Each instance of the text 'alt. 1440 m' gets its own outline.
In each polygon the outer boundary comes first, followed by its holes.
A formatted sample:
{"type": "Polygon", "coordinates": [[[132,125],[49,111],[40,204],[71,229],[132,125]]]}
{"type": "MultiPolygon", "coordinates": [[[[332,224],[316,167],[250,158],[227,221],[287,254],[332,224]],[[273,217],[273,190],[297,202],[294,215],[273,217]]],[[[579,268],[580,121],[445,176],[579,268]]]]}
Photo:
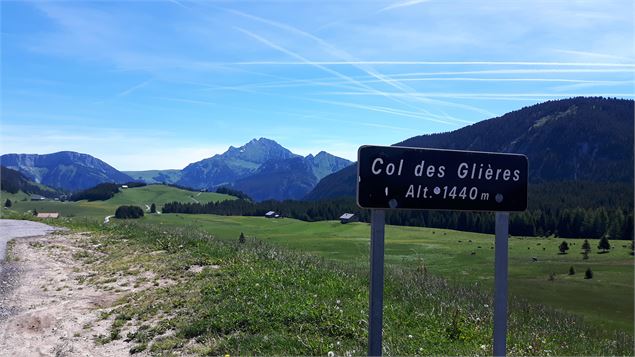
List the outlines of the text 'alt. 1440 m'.
{"type": "Polygon", "coordinates": [[[358,176],[357,199],[358,205],[363,208],[388,209],[431,209],[481,211],[525,211],[527,204],[527,182],[528,168],[527,159],[524,155],[414,148],[375,146],[361,146],[358,152],[358,176]]]}

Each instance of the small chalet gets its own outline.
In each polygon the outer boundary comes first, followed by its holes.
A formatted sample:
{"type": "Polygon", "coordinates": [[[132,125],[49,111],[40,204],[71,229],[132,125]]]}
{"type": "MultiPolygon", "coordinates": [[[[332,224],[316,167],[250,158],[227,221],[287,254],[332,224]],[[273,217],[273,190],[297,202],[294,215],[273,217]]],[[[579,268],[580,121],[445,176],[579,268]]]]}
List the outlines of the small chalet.
{"type": "Polygon", "coordinates": [[[341,223],[344,224],[352,222],[357,222],[359,218],[352,213],[345,213],[339,217],[341,223]]]}
{"type": "Polygon", "coordinates": [[[127,189],[130,187],[127,185],[122,185],[121,188],[123,189],[127,189]]]}
{"type": "Polygon", "coordinates": [[[33,193],[30,197],[30,200],[33,201],[41,201],[46,199],[46,197],[40,195],[34,194],[33,193]]]}
{"type": "Polygon", "coordinates": [[[37,214],[37,218],[58,218],[60,214],[57,212],[40,212],[37,214]]]}
{"type": "Polygon", "coordinates": [[[280,216],[275,213],[277,212],[271,211],[270,211],[265,214],[265,218],[278,218],[275,216],[279,216],[278,217],[280,216]]]}

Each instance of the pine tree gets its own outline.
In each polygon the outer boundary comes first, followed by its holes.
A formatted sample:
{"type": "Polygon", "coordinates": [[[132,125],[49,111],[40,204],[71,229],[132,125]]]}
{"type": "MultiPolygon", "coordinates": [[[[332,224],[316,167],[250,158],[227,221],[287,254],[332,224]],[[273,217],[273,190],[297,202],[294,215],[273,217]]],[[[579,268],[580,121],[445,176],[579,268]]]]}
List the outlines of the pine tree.
{"type": "Polygon", "coordinates": [[[561,254],[566,254],[566,253],[569,249],[568,243],[565,241],[564,241],[560,244],[559,249],[561,254]]]}
{"type": "Polygon", "coordinates": [[[156,213],[156,207],[155,203],[152,203],[150,209],[150,213],[156,213]]]}
{"type": "Polygon", "coordinates": [[[598,249],[602,250],[604,254],[605,253],[612,248],[607,237],[605,236],[603,236],[600,241],[598,245],[598,249]]]}
{"type": "Polygon", "coordinates": [[[584,253],[588,254],[591,250],[591,247],[589,242],[585,238],[585,240],[582,246],[581,247],[584,253]]]}
{"type": "Polygon", "coordinates": [[[593,277],[593,273],[591,269],[592,268],[587,268],[587,270],[585,272],[585,279],[592,279],[593,277]]]}
{"type": "Polygon", "coordinates": [[[575,275],[576,272],[573,266],[570,266],[569,273],[569,275],[575,275]]]}
{"type": "Polygon", "coordinates": [[[8,208],[12,207],[12,203],[10,199],[6,199],[4,206],[7,208],[8,208]]]}
{"type": "Polygon", "coordinates": [[[243,232],[241,232],[239,239],[239,244],[244,244],[246,241],[246,239],[243,232]]]}

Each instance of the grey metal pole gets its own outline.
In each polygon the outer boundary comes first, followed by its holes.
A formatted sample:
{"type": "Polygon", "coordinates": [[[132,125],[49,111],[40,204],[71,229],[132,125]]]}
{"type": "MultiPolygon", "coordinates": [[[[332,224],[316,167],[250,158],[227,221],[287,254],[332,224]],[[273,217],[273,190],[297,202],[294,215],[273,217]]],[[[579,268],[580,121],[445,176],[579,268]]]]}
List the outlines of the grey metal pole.
{"type": "Polygon", "coordinates": [[[493,356],[506,356],[507,313],[508,268],[508,258],[509,216],[509,212],[496,212],[495,229],[495,275],[494,298],[494,317],[493,346],[493,356]]]}
{"type": "Polygon", "coordinates": [[[369,339],[368,356],[382,356],[382,334],[384,271],[384,246],[385,210],[371,210],[371,232],[370,255],[370,298],[369,321],[369,339]]]}

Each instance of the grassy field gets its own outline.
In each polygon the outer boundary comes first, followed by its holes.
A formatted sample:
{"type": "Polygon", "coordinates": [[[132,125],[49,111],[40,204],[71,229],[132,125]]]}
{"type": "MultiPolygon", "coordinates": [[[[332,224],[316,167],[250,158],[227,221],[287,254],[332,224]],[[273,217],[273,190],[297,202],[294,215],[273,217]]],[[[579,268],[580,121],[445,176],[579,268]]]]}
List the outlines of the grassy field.
{"type": "MultiPolygon", "coordinates": [[[[613,249],[607,254],[599,254],[596,248],[598,240],[589,240],[593,249],[588,260],[583,260],[581,253],[582,240],[569,239],[570,250],[568,254],[559,254],[558,247],[563,239],[511,237],[509,244],[509,283],[511,299],[518,298],[525,299],[533,303],[539,303],[582,316],[594,325],[633,333],[634,266],[628,242],[612,241],[613,249]],[[586,268],[591,268],[594,274],[593,279],[583,279],[586,268]],[[568,275],[571,266],[577,271],[575,275],[568,275]]],[[[287,218],[278,220],[259,217],[227,217],[223,216],[170,214],[157,216],[147,216],[146,221],[171,226],[198,227],[223,240],[237,240],[240,233],[280,246],[313,254],[359,267],[368,267],[370,225],[364,223],[342,224],[332,221],[310,223],[287,218]]],[[[476,283],[489,290],[493,283],[494,252],[492,235],[428,228],[387,226],[385,252],[387,265],[425,268],[428,273],[468,284],[476,283]]]]}
{"type": "Polygon", "coordinates": [[[223,194],[208,192],[194,192],[163,185],[150,185],[142,187],[123,189],[112,198],[106,201],[96,201],[90,202],[85,200],[76,202],[42,201],[22,201],[24,194],[19,193],[10,197],[10,194],[2,192],[2,202],[8,198],[15,202],[12,209],[19,212],[24,212],[35,209],[39,212],[60,212],[62,216],[69,217],[81,217],[98,218],[103,219],[105,216],[114,214],[117,207],[121,205],[135,205],[139,206],[145,210],[147,205],[156,204],[158,211],[166,203],[175,201],[180,202],[197,202],[204,203],[235,199],[235,197],[223,194]]]}
{"type": "MultiPolygon", "coordinates": [[[[583,260],[581,253],[582,240],[574,239],[567,240],[571,248],[568,254],[559,254],[558,247],[563,239],[511,237],[509,248],[509,286],[512,300],[518,298],[548,306],[584,317],[586,321],[601,328],[633,333],[634,263],[629,242],[612,241],[613,248],[609,253],[599,254],[596,248],[598,240],[590,240],[593,250],[588,260],[583,260]],[[594,273],[593,279],[584,279],[584,273],[589,267],[594,273]],[[569,275],[570,266],[577,274],[569,275]]],[[[225,241],[237,240],[241,232],[250,237],[283,247],[312,254],[359,268],[368,268],[369,238],[369,225],[364,223],[342,224],[332,221],[310,223],[287,218],[274,220],[257,217],[232,217],[208,215],[163,214],[146,216],[143,220],[155,225],[172,227],[199,228],[225,241]]],[[[489,235],[430,228],[386,226],[386,265],[394,267],[418,268],[430,274],[466,284],[478,284],[483,291],[490,291],[493,283],[493,236],[489,235]]],[[[112,213],[119,204],[149,204],[155,201],[159,209],[162,202],[191,200],[192,192],[186,191],[180,192],[164,185],[125,190],[107,202],[20,202],[12,208],[22,211],[35,208],[39,211],[58,211],[67,216],[102,218],[112,213]]],[[[199,201],[228,198],[204,192],[199,197],[194,194],[199,201]]]]}
{"type": "MultiPolygon", "coordinates": [[[[353,356],[365,354],[367,337],[368,267],[316,258],[305,253],[292,251],[249,238],[242,245],[236,239],[223,240],[194,228],[169,227],[150,220],[127,222],[115,221],[111,224],[89,226],[80,222],[74,229],[94,231],[92,235],[77,241],[73,256],[88,267],[90,274],[82,274],[79,281],[113,293],[122,293],[122,287],[136,286],[137,291],[125,294],[100,316],[111,328],[94,338],[96,342],[104,344],[121,339],[132,342],[130,352],[148,351],[155,355],[319,355],[353,356]]],[[[492,317],[492,297],[478,287],[451,283],[427,274],[421,268],[403,266],[387,268],[384,307],[384,355],[491,355],[492,317]]],[[[508,356],[590,355],[632,355],[632,336],[616,333],[586,324],[573,316],[512,298],[510,302],[508,356]]],[[[276,221],[291,226],[298,222],[276,221]]],[[[361,230],[353,224],[351,231],[361,230]]],[[[39,249],[56,249],[42,245],[39,249]]],[[[330,227],[328,222],[317,226],[330,227]]],[[[233,223],[245,223],[240,218],[233,223]]],[[[224,221],[216,216],[216,223],[224,221]]]]}

